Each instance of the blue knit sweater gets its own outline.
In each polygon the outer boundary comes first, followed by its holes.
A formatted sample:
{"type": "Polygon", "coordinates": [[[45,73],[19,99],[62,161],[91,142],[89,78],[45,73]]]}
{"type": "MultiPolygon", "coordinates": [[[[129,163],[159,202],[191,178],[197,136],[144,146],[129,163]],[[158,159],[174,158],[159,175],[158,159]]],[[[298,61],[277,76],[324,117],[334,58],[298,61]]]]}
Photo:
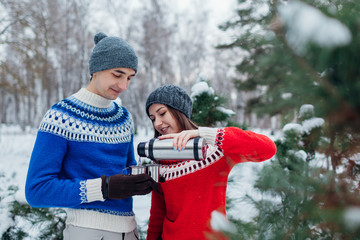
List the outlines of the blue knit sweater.
{"type": "Polygon", "coordinates": [[[133,144],[134,124],[130,113],[116,101],[107,100],[82,88],[80,91],[68,98],[61,101],[53,106],[45,115],[40,125],[29,166],[25,190],[27,202],[34,207],[62,207],[67,208],[67,223],[83,227],[87,227],[119,232],[128,232],[133,230],[136,226],[132,205],[132,198],[120,200],[104,200],[101,191],[101,175],[109,175],[127,173],[127,166],[136,165],[133,144]]]}

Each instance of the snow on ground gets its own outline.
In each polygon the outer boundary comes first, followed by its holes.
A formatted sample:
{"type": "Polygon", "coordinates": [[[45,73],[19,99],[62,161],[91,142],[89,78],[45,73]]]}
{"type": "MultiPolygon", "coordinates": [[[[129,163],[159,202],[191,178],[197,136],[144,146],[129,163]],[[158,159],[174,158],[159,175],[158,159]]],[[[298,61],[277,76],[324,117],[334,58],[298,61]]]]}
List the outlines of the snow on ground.
{"type": "MultiPolygon", "coordinates": [[[[24,190],[28,164],[35,141],[36,135],[36,129],[26,129],[24,132],[19,126],[10,126],[0,125],[0,217],[0,236],[11,225],[13,220],[10,219],[9,214],[8,203],[15,199],[20,202],[26,202],[24,190]],[[12,185],[18,186],[18,190],[14,196],[8,196],[9,191],[8,187],[12,185]]],[[[248,221],[256,214],[256,209],[242,199],[246,193],[256,198],[260,198],[259,193],[255,192],[252,186],[255,180],[256,174],[266,162],[264,163],[244,163],[236,165],[229,176],[235,180],[228,184],[228,196],[237,204],[228,211],[228,216],[237,219],[248,221]]],[[[139,227],[144,232],[147,228],[148,221],[150,214],[150,208],[151,194],[143,196],[134,196],[134,210],[139,227]]],[[[152,130],[146,131],[146,129],[139,129],[137,134],[134,139],[135,149],[138,143],[149,140],[153,134],[152,130]]],[[[270,131],[253,130],[253,131],[262,133],[272,138],[276,136],[270,136],[270,131]]],[[[36,231],[34,228],[32,231],[36,231]]]]}

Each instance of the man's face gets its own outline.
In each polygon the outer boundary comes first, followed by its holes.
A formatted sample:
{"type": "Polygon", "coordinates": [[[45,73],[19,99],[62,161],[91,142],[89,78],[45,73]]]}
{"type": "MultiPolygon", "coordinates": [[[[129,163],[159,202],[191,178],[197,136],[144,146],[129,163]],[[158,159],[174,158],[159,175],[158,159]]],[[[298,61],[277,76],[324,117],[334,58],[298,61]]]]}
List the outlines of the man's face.
{"type": "Polygon", "coordinates": [[[135,76],[135,70],[128,68],[114,68],[94,73],[91,81],[87,89],[88,90],[109,100],[114,100],[118,97],[120,93],[126,90],[129,84],[132,77],[135,76]]]}

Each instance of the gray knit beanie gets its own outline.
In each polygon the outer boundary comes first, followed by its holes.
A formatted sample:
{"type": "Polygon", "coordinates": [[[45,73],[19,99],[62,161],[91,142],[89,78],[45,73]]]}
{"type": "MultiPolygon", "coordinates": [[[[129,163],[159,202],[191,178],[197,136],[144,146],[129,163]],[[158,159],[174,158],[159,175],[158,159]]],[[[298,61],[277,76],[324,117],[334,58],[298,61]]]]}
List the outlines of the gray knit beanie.
{"type": "Polygon", "coordinates": [[[89,62],[89,70],[91,75],[96,72],[114,68],[130,68],[137,72],[138,63],[138,59],[135,52],[131,46],[124,40],[118,37],[108,37],[105,33],[99,32],[94,37],[95,46],[91,54],[89,62]]]}
{"type": "Polygon", "coordinates": [[[148,116],[149,114],[149,108],[152,104],[157,103],[164,104],[173,108],[181,112],[187,116],[189,118],[191,117],[192,109],[192,101],[191,99],[184,89],[174,85],[164,85],[154,90],[148,97],[146,103],[146,112],[148,116]]]}

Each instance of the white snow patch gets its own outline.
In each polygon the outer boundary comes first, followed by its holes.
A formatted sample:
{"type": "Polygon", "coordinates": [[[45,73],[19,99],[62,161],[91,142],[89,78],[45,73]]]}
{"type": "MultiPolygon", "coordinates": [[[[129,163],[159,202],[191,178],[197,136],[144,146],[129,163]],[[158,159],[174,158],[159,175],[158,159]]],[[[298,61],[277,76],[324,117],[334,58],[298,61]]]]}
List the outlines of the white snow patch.
{"type": "Polygon", "coordinates": [[[205,92],[206,93],[210,94],[208,95],[213,95],[215,92],[213,88],[209,86],[206,82],[202,81],[193,85],[193,87],[191,89],[191,98],[194,98],[199,95],[205,92]]]}
{"type": "Polygon", "coordinates": [[[285,99],[290,99],[292,97],[292,93],[285,93],[281,94],[282,99],[287,100],[285,99]]]}
{"type": "Polygon", "coordinates": [[[297,123],[289,123],[285,125],[282,130],[284,131],[282,132],[285,132],[293,130],[300,134],[304,133],[303,132],[303,128],[302,125],[301,125],[297,123]]]}
{"type": "Polygon", "coordinates": [[[360,227],[360,207],[349,207],[344,211],[344,215],[343,216],[346,226],[350,228],[351,229],[355,229],[359,227],[360,227]]]}
{"type": "Polygon", "coordinates": [[[234,224],[228,221],[228,220],[224,214],[216,210],[211,213],[211,219],[210,223],[213,230],[217,231],[221,231],[225,232],[234,233],[236,232],[236,228],[234,224]]]}
{"type": "Polygon", "coordinates": [[[303,150],[299,150],[298,152],[297,150],[294,154],[296,157],[302,159],[304,161],[306,161],[307,157],[307,155],[305,151],[303,150]]]}
{"type": "Polygon", "coordinates": [[[320,118],[313,117],[315,118],[308,119],[303,121],[302,123],[303,131],[308,134],[315,128],[321,127],[324,123],[325,122],[324,119],[320,118]]]}
{"type": "Polygon", "coordinates": [[[355,161],[356,164],[360,164],[360,153],[357,153],[353,155],[353,157],[352,155],[350,159],[354,161],[355,161]]]}
{"type": "Polygon", "coordinates": [[[234,110],[223,108],[225,107],[219,107],[221,106],[215,108],[217,109],[217,110],[226,114],[230,116],[237,114],[233,111],[234,110]]]}
{"type": "Polygon", "coordinates": [[[313,114],[314,112],[314,106],[310,104],[305,104],[301,106],[300,109],[299,113],[300,117],[303,117],[306,113],[310,113],[313,114]]]}
{"type": "Polygon", "coordinates": [[[282,21],[287,28],[287,33],[286,38],[288,42],[297,53],[297,54],[301,55],[305,54],[305,48],[307,44],[311,42],[323,47],[334,47],[347,45],[351,42],[352,36],[350,30],[342,23],[336,19],[328,17],[316,8],[299,1],[290,1],[288,4],[279,6],[278,11],[282,21]]]}

